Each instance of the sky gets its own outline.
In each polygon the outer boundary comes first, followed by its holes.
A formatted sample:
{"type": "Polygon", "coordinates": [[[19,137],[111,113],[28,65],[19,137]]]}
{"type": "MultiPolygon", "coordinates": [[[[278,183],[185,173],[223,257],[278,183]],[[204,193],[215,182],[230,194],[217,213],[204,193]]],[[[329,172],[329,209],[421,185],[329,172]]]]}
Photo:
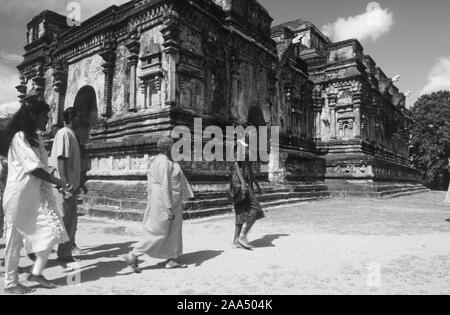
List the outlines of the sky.
{"type": "MultiPolygon", "coordinates": [[[[422,94],[444,89],[450,89],[450,0],[388,0],[375,2],[356,0],[258,0],[268,10],[274,20],[274,25],[300,18],[308,20],[313,23],[334,41],[356,38],[360,40],[365,48],[365,53],[371,55],[378,65],[390,77],[401,75],[400,81],[396,83],[402,92],[412,91],[411,95],[408,99],[407,106],[411,107],[422,94]]],[[[70,14],[74,12],[68,0],[0,0],[0,117],[18,107],[16,87],[19,83],[19,77],[15,68],[22,58],[26,34],[26,24],[33,16],[46,9],[52,10],[63,14],[70,14]]],[[[128,0],[78,0],[81,10],[81,19],[84,20],[110,5],[124,3],[128,0]]]]}

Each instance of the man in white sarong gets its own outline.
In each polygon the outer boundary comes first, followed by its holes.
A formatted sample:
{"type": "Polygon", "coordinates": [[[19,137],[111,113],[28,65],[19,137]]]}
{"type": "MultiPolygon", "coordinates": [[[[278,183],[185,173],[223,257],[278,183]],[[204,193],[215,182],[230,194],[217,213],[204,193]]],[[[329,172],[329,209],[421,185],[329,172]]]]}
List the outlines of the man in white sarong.
{"type": "Polygon", "coordinates": [[[148,203],[143,222],[142,240],[136,245],[134,249],[125,259],[128,264],[137,273],[141,272],[138,265],[138,257],[147,255],[153,258],[167,260],[165,267],[169,269],[178,268],[186,268],[186,266],[177,262],[176,259],[183,255],[182,225],[183,221],[183,202],[194,197],[192,190],[179,164],[172,161],[171,151],[173,144],[173,140],[165,137],[159,140],[157,146],[160,154],[153,159],[148,176],[149,187],[148,188],[148,203]]]}

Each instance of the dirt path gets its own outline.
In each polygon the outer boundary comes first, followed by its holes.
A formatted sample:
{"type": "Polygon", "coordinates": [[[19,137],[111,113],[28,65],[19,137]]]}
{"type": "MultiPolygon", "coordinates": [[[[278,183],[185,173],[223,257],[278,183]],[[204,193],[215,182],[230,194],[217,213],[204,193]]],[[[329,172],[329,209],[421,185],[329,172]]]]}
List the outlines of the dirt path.
{"type": "MultiPolygon", "coordinates": [[[[450,294],[450,224],[444,220],[450,216],[450,207],[440,204],[446,193],[432,192],[390,200],[339,200],[323,201],[275,209],[269,212],[266,219],[258,223],[251,236],[255,250],[245,251],[232,249],[230,244],[233,233],[233,216],[228,216],[197,221],[186,222],[184,226],[185,255],[181,261],[191,266],[185,270],[165,270],[156,265],[160,262],[146,258],[143,274],[135,275],[120,262],[120,256],[129,252],[134,242],[139,239],[140,225],[136,223],[85,218],[81,219],[77,243],[88,251],[81,263],[81,284],[77,286],[65,286],[54,291],[38,290],[38,294],[255,294],[450,294]]],[[[46,276],[51,279],[57,279],[62,285],[67,283],[67,276],[62,268],[51,261],[46,276]]],[[[22,266],[27,267],[31,263],[23,257],[22,266]]],[[[77,278],[71,275],[68,283],[73,283],[77,278]]]]}

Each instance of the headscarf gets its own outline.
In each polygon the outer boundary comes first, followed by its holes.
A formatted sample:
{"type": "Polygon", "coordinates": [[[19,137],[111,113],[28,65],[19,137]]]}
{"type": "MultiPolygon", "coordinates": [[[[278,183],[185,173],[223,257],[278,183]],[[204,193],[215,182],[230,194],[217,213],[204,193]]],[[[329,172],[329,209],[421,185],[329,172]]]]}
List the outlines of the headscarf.
{"type": "Polygon", "coordinates": [[[174,143],[173,139],[166,136],[164,136],[160,138],[157,143],[157,148],[160,154],[161,153],[165,153],[169,151],[171,151],[172,147],[174,144],[174,143]]]}

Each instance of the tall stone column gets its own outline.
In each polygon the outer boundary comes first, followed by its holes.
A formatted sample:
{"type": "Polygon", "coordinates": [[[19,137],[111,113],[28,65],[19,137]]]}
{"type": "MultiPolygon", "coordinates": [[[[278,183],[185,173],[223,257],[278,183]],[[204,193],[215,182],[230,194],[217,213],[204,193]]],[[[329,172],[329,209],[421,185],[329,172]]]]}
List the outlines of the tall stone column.
{"type": "Polygon", "coordinates": [[[321,116],[322,108],[321,99],[320,95],[316,95],[313,97],[313,101],[314,131],[314,141],[321,141],[321,116]]]}
{"type": "Polygon", "coordinates": [[[355,139],[361,139],[361,110],[362,94],[359,92],[355,92],[353,96],[354,114],[355,118],[353,130],[353,134],[355,139]]]}
{"type": "Polygon", "coordinates": [[[139,82],[139,88],[140,92],[139,94],[141,98],[140,100],[139,97],[138,95],[138,103],[142,105],[144,109],[148,109],[151,105],[150,85],[142,79],[140,79],[139,82]]]}
{"type": "Polygon", "coordinates": [[[131,113],[137,111],[137,88],[138,90],[137,81],[137,67],[139,58],[140,44],[140,37],[136,31],[130,35],[131,39],[129,41],[126,45],[129,53],[127,57],[128,61],[128,65],[130,69],[130,85],[129,83],[130,91],[129,105],[128,109],[131,113]]]}
{"type": "Polygon", "coordinates": [[[290,131],[295,132],[294,127],[294,121],[293,117],[294,112],[293,103],[293,87],[288,84],[286,85],[285,86],[285,90],[286,110],[287,114],[288,112],[287,123],[287,129],[290,131]]]}
{"type": "Polygon", "coordinates": [[[102,112],[102,116],[107,118],[111,117],[113,113],[112,105],[113,82],[115,63],[115,45],[111,44],[106,47],[100,52],[100,56],[104,59],[104,63],[102,65],[104,77],[104,99],[105,103],[102,112]]]}
{"type": "Polygon", "coordinates": [[[177,65],[179,61],[180,43],[179,45],[178,39],[180,30],[179,29],[179,17],[178,13],[174,11],[169,11],[164,17],[164,21],[162,29],[161,27],[161,32],[164,39],[163,48],[163,52],[165,56],[167,64],[167,86],[166,105],[171,106],[175,106],[177,103],[177,80],[178,82],[177,73],[177,65]]]}
{"type": "Polygon", "coordinates": [[[53,74],[54,80],[53,88],[57,95],[57,102],[53,119],[53,127],[58,127],[58,128],[63,126],[63,113],[65,109],[64,103],[65,103],[66,92],[67,82],[67,73],[62,65],[56,65],[55,69],[53,74]]]}
{"type": "Polygon", "coordinates": [[[337,122],[336,111],[337,99],[337,95],[330,95],[329,98],[330,118],[330,126],[331,130],[330,136],[331,140],[337,140],[337,122]]]}
{"type": "Polygon", "coordinates": [[[137,78],[136,80],[137,68],[138,60],[137,56],[132,56],[128,57],[128,59],[129,64],[130,68],[130,92],[129,107],[129,111],[133,112],[138,110],[137,109],[137,78]]]}

